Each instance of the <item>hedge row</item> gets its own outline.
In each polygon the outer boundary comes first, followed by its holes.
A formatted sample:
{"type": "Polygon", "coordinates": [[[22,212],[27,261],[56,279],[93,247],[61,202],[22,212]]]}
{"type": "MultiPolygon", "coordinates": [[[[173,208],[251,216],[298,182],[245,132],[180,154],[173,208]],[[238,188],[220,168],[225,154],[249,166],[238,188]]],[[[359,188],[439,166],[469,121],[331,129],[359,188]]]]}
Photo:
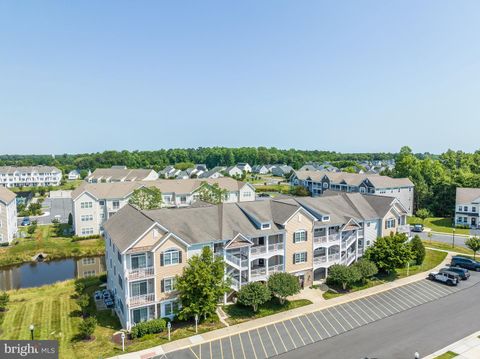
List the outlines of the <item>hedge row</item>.
{"type": "Polygon", "coordinates": [[[142,337],[148,334],[154,334],[159,333],[165,330],[167,324],[164,319],[155,319],[136,324],[131,330],[131,338],[133,339],[142,337]]]}

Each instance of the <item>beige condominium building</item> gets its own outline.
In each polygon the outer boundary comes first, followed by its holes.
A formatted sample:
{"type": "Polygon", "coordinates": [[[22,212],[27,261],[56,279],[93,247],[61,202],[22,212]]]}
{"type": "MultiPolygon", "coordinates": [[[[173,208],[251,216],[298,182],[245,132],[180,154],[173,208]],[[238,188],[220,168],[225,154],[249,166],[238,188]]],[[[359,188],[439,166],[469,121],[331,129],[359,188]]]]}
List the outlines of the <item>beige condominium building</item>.
{"type": "Polygon", "coordinates": [[[38,166],[22,167],[4,166],[0,168],[0,186],[7,187],[20,187],[43,186],[56,186],[60,185],[62,178],[62,171],[55,167],[49,166],[38,166]]]}
{"type": "Polygon", "coordinates": [[[124,207],[104,225],[106,246],[107,286],[114,293],[117,313],[124,328],[130,329],[136,323],[158,317],[172,317],[175,309],[180,304],[175,289],[175,277],[181,274],[189,258],[199,253],[207,245],[216,255],[224,258],[226,265],[226,274],[231,280],[231,290],[223,300],[228,301],[234,297],[242,285],[254,281],[266,281],[271,273],[286,272],[296,275],[303,286],[324,280],[331,265],[340,263],[349,265],[362,256],[366,248],[373,244],[377,237],[399,232],[409,232],[406,222],[407,211],[396,198],[381,196],[369,196],[356,193],[334,193],[319,197],[290,197],[261,201],[243,202],[195,207],[141,211],[130,205],[124,207]]]}
{"type": "Polygon", "coordinates": [[[157,180],[159,177],[157,172],[153,170],[149,169],[129,169],[124,166],[114,166],[110,168],[98,168],[91,174],[86,177],[85,180],[90,183],[102,183],[121,182],[144,181],[150,181],[157,180]]]}
{"type": "Polygon", "coordinates": [[[154,186],[160,189],[163,199],[163,207],[175,207],[190,206],[198,200],[198,191],[205,182],[210,185],[217,184],[227,192],[224,202],[242,202],[255,200],[255,190],[252,185],[226,177],[215,179],[201,179],[167,180],[103,183],[85,183],[72,192],[74,230],[77,236],[85,236],[101,234],[103,230],[103,225],[111,216],[128,203],[130,197],[135,190],[142,187],[150,187],[154,186]]]}
{"type": "Polygon", "coordinates": [[[16,194],[4,187],[0,186],[0,243],[11,243],[17,234],[17,219],[16,198],[16,194]]]}
{"type": "Polygon", "coordinates": [[[411,216],[413,212],[414,196],[414,185],[410,179],[406,178],[395,178],[373,174],[363,174],[340,172],[316,171],[310,171],[295,171],[290,180],[291,184],[295,186],[302,186],[308,189],[313,196],[321,195],[326,191],[357,192],[366,194],[370,194],[386,196],[397,198],[411,216]]]}

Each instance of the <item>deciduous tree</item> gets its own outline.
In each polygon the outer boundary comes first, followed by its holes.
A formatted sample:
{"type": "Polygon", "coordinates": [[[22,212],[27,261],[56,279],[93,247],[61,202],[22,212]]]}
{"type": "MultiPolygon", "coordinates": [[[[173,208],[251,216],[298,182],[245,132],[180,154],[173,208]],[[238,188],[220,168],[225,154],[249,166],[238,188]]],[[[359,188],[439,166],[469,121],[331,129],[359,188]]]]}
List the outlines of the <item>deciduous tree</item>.
{"type": "Polygon", "coordinates": [[[478,237],[470,237],[465,241],[465,245],[470,249],[473,251],[474,260],[476,258],[476,254],[480,249],[480,238],[478,237]]]}
{"type": "Polygon", "coordinates": [[[259,282],[252,282],[243,286],[238,293],[238,302],[246,306],[251,306],[254,312],[257,312],[258,306],[268,301],[271,297],[271,293],[267,286],[259,282]]]}
{"type": "Polygon", "coordinates": [[[384,237],[379,237],[372,246],[367,249],[365,253],[365,257],[375,263],[379,270],[387,272],[393,271],[397,268],[403,268],[412,258],[411,247],[406,243],[408,238],[405,234],[397,234],[384,237]]]}
{"type": "Polygon", "coordinates": [[[129,200],[129,203],[143,210],[147,210],[160,208],[162,204],[162,195],[160,190],[156,187],[142,187],[134,191],[129,200]]]}
{"type": "Polygon", "coordinates": [[[270,276],[267,283],[269,289],[274,296],[278,297],[279,301],[283,305],[287,297],[294,295],[300,292],[300,285],[297,277],[289,273],[283,272],[278,272],[280,273],[275,273],[270,276]]]}

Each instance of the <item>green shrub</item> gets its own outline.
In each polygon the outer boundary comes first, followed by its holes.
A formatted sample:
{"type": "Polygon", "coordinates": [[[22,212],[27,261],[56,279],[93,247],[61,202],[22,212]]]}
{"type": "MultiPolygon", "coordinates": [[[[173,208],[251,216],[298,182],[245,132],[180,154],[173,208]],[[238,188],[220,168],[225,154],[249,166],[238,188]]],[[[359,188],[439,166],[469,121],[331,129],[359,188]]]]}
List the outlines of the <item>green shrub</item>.
{"type": "Polygon", "coordinates": [[[86,339],[90,339],[95,330],[95,329],[97,325],[97,321],[95,317],[88,317],[81,321],[79,325],[79,334],[81,338],[86,339]]]}
{"type": "Polygon", "coordinates": [[[136,324],[131,330],[130,334],[132,339],[140,338],[148,334],[154,334],[159,333],[165,330],[166,326],[166,322],[164,318],[160,319],[155,319],[140,323],[136,324]]]}
{"type": "Polygon", "coordinates": [[[73,237],[72,235],[72,242],[83,241],[81,240],[96,239],[101,238],[101,235],[97,234],[96,235],[82,236],[82,237],[74,235],[73,237]]]}
{"type": "Polygon", "coordinates": [[[9,294],[5,291],[0,294],[0,312],[5,311],[8,303],[9,301],[9,294]]]}
{"type": "Polygon", "coordinates": [[[411,248],[413,260],[415,261],[415,264],[419,265],[423,263],[426,253],[425,248],[419,236],[417,234],[411,241],[411,248]]]}

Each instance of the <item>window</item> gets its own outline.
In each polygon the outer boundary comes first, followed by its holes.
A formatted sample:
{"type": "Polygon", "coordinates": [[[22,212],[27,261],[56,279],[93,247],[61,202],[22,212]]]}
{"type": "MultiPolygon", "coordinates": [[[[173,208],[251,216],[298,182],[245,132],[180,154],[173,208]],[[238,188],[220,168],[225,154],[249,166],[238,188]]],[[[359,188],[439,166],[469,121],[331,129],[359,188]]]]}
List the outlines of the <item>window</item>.
{"type": "Polygon", "coordinates": [[[164,197],[163,195],[163,201],[166,203],[171,203],[172,199],[172,196],[170,195],[167,196],[166,194],[164,197]]]}
{"type": "Polygon", "coordinates": [[[93,205],[92,202],[81,202],[81,208],[92,208],[93,205]]]}
{"type": "Polygon", "coordinates": [[[261,225],[261,229],[270,229],[271,227],[270,223],[264,223],[261,225]]]}
{"type": "Polygon", "coordinates": [[[84,265],[90,265],[95,263],[95,258],[94,258],[88,257],[90,258],[83,258],[82,261],[84,265]]]}
{"type": "Polygon", "coordinates": [[[323,184],[323,188],[326,189],[328,189],[328,182],[324,182],[323,184]]]}
{"type": "Polygon", "coordinates": [[[93,215],[81,215],[81,220],[82,222],[93,221],[93,215]]]}
{"type": "Polygon", "coordinates": [[[146,281],[143,281],[139,282],[135,282],[131,284],[131,295],[134,296],[146,295],[148,292],[148,288],[147,283],[146,281]]]}
{"type": "Polygon", "coordinates": [[[119,209],[119,201],[113,201],[112,203],[113,209],[119,209]]]}
{"type": "Polygon", "coordinates": [[[136,254],[131,256],[131,268],[133,269],[144,268],[147,266],[146,255],[144,254],[136,254]]]}
{"type": "Polygon", "coordinates": [[[459,206],[459,211],[462,211],[462,206],[459,206]]]}
{"type": "Polygon", "coordinates": [[[105,214],[104,213],[100,213],[100,219],[103,219],[101,220],[105,219],[105,214]]]}
{"type": "Polygon", "coordinates": [[[178,309],[178,304],[176,301],[172,301],[164,304],[164,311],[163,316],[168,317],[174,315],[176,310],[178,309]]]}
{"type": "Polygon", "coordinates": [[[295,253],[294,256],[293,260],[294,264],[303,263],[307,262],[307,252],[298,252],[300,253],[295,253]]]}
{"type": "Polygon", "coordinates": [[[161,254],[161,265],[163,266],[174,265],[180,263],[181,263],[181,253],[180,251],[175,249],[170,249],[172,250],[168,250],[161,254]]]}
{"type": "Polygon", "coordinates": [[[119,262],[122,263],[122,257],[119,251],[117,253],[117,257],[119,262]]]}
{"type": "Polygon", "coordinates": [[[123,303],[121,299],[118,299],[117,302],[118,306],[120,309],[122,313],[123,315],[124,313],[124,308],[123,303]]]}
{"type": "Polygon", "coordinates": [[[294,243],[303,242],[307,241],[307,232],[304,230],[299,230],[301,231],[294,232],[294,243]]]}
{"type": "Polygon", "coordinates": [[[105,205],[105,201],[103,200],[101,200],[100,202],[99,200],[99,204],[100,206],[104,206],[105,205]]]}
{"type": "Polygon", "coordinates": [[[187,197],[185,196],[180,196],[180,202],[181,204],[185,204],[187,201],[187,197]]]}
{"type": "Polygon", "coordinates": [[[123,281],[119,273],[118,276],[118,281],[119,285],[123,290],[123,281]]]}
{"type": "Polygon", "coordinates": [[[165,278],[163,281],[162,292],[168,293],[173,291],[174,289],[175,291],[175,286],[176,282],[174,277],[170,278],[165,278]]]}
{"type": "Polygon", "coordinates": [[[476,212],[476,207],[472,206],[472,212],[476,212]]]}
{"type": "Polygon", "coordinates": [[[87,270],[89,271],[85,271],[83,272],[83,276],[84,278],[87,277],[95,276],[96,275],[96,271],[94,270],[87,270]]]}
{"type": "Polygon", "coordinates": [[[464,211],[467,212],[468,211],[468,207],[466,206],[464,206],[464,211]]]}
{"type": "Polygon", "coordinates": [[[387,229],[394,228],[396,223],[396,220],[394,219],[389,219],[385,221],[385,229],[387,229]]]}
{"type": "Polygon", "coordinates": [[[252,195],[253,194],[249,191],[247,191],[243,193],[243,197],[251,197],[252,195]]]}
{"type": "Polygon", "coordinates": [[[133,322],[135,323],[139,323],[144,322],[148,320],[148,308],[146,307],[142,308],[140,308],[132,310],[133,316],[133,322]]]}
{"type": "Polygon", "coordinates": [[[82,228],[81,231],[81,235],[93,235],[94,233],[93,228],[82,228]]]}

